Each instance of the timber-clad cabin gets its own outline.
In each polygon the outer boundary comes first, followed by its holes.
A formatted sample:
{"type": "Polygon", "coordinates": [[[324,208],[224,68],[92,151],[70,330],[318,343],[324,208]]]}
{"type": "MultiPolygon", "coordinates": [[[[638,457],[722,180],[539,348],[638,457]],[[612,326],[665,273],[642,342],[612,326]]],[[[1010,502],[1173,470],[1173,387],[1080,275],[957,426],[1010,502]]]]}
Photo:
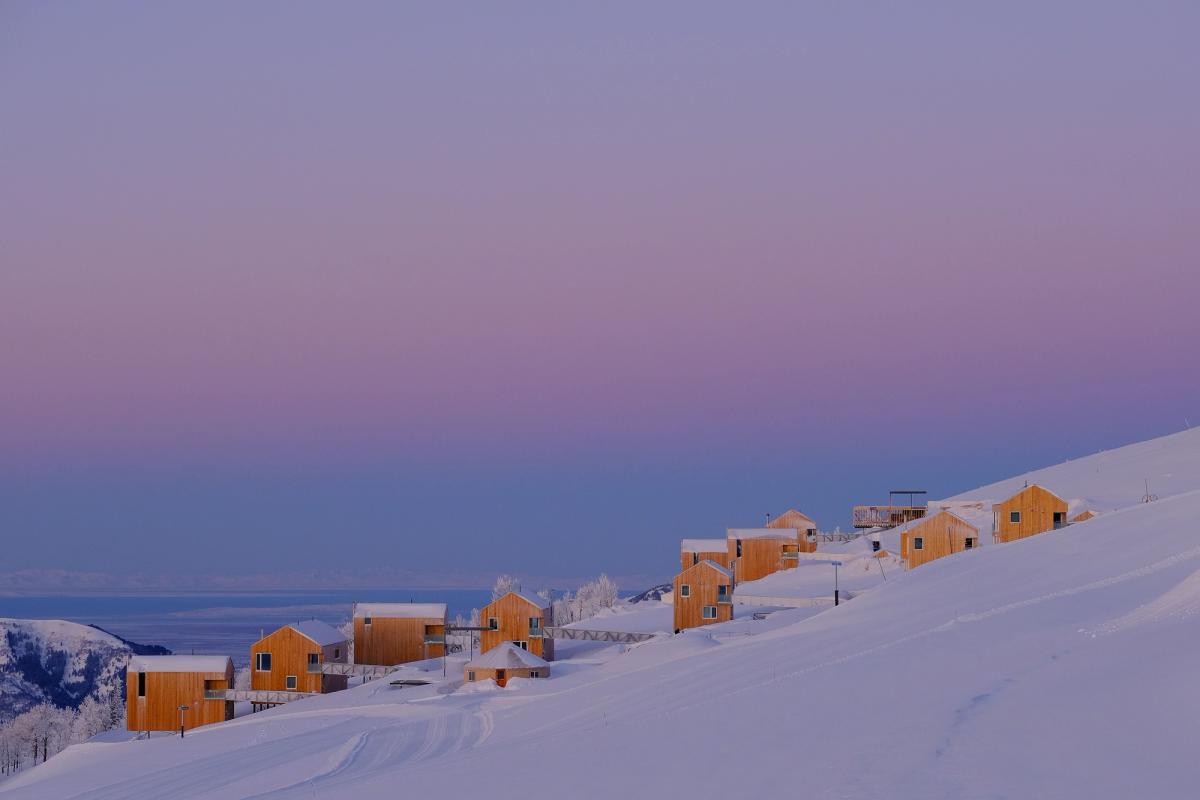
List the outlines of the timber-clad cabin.
{"type": "Polygon", "coordinates": [[[733,572],[711,560],[704,560],[686,569],[676,576],[673,583],[674,631],[678,634],[681,630],[733,620],[732,606],[734,587],[733,572]]]}
{"type": "Polygon", "coordinates": [[[354,637],[354,661],[359,664],[390,666],[424,659],[443,657],[445,648],[445,634],[447,623],[447,606],[443,603],[355,603],[353,609],[354,637]]]}
{"type": "Polygon", "coordinates": [[[326,663],[348,663],[350,646],[347,636],[337,629],[323,622],[310,620],[284,626],[251,645],[251,689],[256,690],[319,693],[339,691],[348,687],[348,677],[344,675],[324,675],[321,666],[326,663]]]}
{"type": "Polygon", "coordinates": [[[1005,543],[1064,527],[1068,524],[1068,502],[1040,485],[1034,484],[1025,487],[1003,502],[993,505],[994,522],[993,537],[996,543],[1005,543]]]}
{"type": "Polygon", "coordinates": [[[224,700],[224,691],[233,687],[234,670],[232,660],[226,656],[203,656],[166,655],[164,656],[132,656],[127,668],[127,731],[178,731],[181,726],[187,729],[234,719],[234,703],[224,700]],[[188,706],[187,710],[181,711],[179,706],[188,706]]]}
{"type": "Polygon", "coordinates": [[[781,570],[797,566],[800,549],[801,533],[795,528],[732,528],[727,531],[727,552],[733,573],[738,583],[756,580],[781,570]]]}
{"type": "Polygon", "coordinates": [[[464,681],[473,682],[491,679],[499,686],[504,687],[511,678],[548,678],[550,674],[550,664],[535,654],[515,646],[510,642],[504,642],[475,658],[464,667],[464,681]]]}
{"type": "Polygon", "coordinates": [[[727,568],[729,567],[729,555],[727,539],[682,539],[681,544],[681,571],[686,569],[704,560],[711,560],[727,568]]]}
{"type": "Polygon", "coordinates": [[[958,552],[979,547],[979,529],[960,517],[948,511],[942,511],[911,523],[909,527],[901,532],[901,556],[907,568],[912,569],[930,561],[958,552]]]}
{"type": "MultiPolygon", "coordinates": [[[[817,548],[817,533],[818,527],[815,521],[796,509],[790,509],[772,520],[768,521],[766,527],[772,529],[791,529],[796,531],[799,552],[807,553],[816,552],[817,548]]],[[[785,564],[785,568],[798,565],[794,562],[790,564],[785,564]]]]}
{"type": "Polygon", "coordinates": [[[486,605],[480,612],[480,623],[484,630],[480,632],[480,652],[485,653],[507,642],[548,661],[553,660],[554,640],[545,634],[546,627],[553,625],[552,607],[546,602],[535,596],[513,591],[486,605]]]}

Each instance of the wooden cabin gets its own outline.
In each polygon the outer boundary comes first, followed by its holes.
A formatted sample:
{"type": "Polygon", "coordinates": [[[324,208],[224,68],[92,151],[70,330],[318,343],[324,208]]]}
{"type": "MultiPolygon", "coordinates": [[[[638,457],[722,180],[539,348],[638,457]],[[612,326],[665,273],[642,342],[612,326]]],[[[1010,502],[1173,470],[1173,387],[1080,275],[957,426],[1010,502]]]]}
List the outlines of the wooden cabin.
{"type": "Polygon", "coordinates": [[[726,539],[682,539],[681,544],[681,571],[686,569],[704,560],[711,560],[725,567],[729,567],[728,545],[726,539]]]}
{"type": "Polygon", "coordinates": [[[752,529],[727,529],[727,552],[730,566],[738,583],[756,580],[781,570],[796,567],[798,563],[798,555],[801,550],[801,534],[796,528],[756,528],[752,529]]]}
{"type": "Polygon", "coordinates": [[[911,523],[909,527],[901,532],[901,556],[909,570],[931,561],[958,552],[979,547],[979,529],[950,511],[942,511],[911,523]]]}
{"type": "Polygon", "coordinates": [[[552,606],[538,597],[517,592],[511,592],[485,606],[480,612],[480,623],[484,630],[480,632],[480,654],[485,653],[506,642],[510,643],[548,661],[553,660],[554,640],[547,635],[545,629],[553,624],[552,606]]]}
{"type": "MultiPolygon", "coordinates": [[[[807,553],[816,552],[818,543],[817,536],[818,527],[815,521],[798,510],[790,509],[767,523],[766,527],[772,529],[791,529],[797,531],[797,540],[800,552],[807,553]]],[[[798,565],[793,563],[784,567],[798,565]]]]}
{"type": "Polygon", "coordinates": [[[733,572],[711,560],[704,560],[686,569],[676,576],[673,583],[674,629],[677,634],[682,630],[732,620],[734,583],[733,572]]]}
{"type": "Polygon", "coordinates": [[[467,683],[491,679],[503,688],[511,678],[549,678],[551,664],[528,650],[516,646],[509,642],[504,642],[471,660],[464,668],[464,679],[467,683]]]}
{"type": "Polygon", "coordinates": [[[993,505],[994,523],[993,539],[998,543],[1005,543],[1064,527],[1068,524],[1068,502],[1038,484],[1033,484],[1025,487],[1003,502],[993,505]]]}
{"type": "Polygon", "coordinates": [[[354,658],[356,663],[389,666],[431,658],[439,658],[445,654],[445,635],[447,623],[447,606],[441,603],[355,603],[353,610],[354,636],[354,658]]]}
{"type": "Polygon", "coordinates": [[[321,666],[326,663],[348,663],[350,646],[347,636],[337,629],[323,622],[312,620],[283,626],[251,645],[251,689],[256,690],[325,693],[347,688],[349,678],[344,675],[324,675],[321,666]]]}
{"type": "Polygon", "coordinates": [[[234,672],[232,660],[226,656],[201,656],[165,655],[165,656],[132,656],[127,668],[127,731],[175,731],[192,728],[233,719],[234,703],[224,700],[225,690],[233,688],[234,672]],[[179,706],[188,706],[182,712],[179,706]]]}

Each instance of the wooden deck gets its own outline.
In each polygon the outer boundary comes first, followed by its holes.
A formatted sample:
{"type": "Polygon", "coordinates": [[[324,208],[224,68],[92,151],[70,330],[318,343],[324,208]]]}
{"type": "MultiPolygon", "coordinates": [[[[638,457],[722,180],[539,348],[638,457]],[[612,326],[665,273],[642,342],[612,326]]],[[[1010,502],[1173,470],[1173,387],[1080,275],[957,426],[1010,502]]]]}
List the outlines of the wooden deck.
{"type": "Polygon", "coordinates": [[[927,507],[923,506],[901,505],[855,505],[852,512],[854,528],[888,528],[897,526],[913,520],[923,518],[927,511],[927,507]]]}

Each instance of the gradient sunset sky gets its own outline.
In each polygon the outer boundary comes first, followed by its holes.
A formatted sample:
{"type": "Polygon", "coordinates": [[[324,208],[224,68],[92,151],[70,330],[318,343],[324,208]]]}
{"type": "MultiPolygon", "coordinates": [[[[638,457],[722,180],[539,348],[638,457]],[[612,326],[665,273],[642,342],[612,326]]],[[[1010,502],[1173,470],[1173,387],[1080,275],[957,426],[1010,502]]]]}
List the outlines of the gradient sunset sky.
{"type": "Polygon", "coordinates": [[[798,506],[828,528],[847,526],[852,502],[882,502],[898,484],[944,495],[1050,463],[1200,423],[1200,3],[561,3],[0,3],[0,571],[47,568],[193,574],[377,566],[545,573],[671,574],[681,537],[715,536],[798,506]]]}

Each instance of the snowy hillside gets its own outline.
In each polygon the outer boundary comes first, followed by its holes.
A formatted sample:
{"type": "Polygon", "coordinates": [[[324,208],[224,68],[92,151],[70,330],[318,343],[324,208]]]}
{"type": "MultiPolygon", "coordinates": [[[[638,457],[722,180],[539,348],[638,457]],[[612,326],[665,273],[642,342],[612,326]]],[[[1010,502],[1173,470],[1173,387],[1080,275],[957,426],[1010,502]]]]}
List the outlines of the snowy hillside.
{"type": "MultiPolygon", "coordinates": [[[[1200,653],[1200,436],[1189,432],[1051,468],[1031,478],[1063,494],[1098,498],[1124,508],[1063,530],[949,556],[909,572],[896,570],[840,607],[799,608],[655,639],[642,644],[589,649],[582,658],[558,661],[549,681],[513,680],[503,691],[483,684],[461,687],[461,663],[424,665],[429,687],[398,690],[384,680],[196,731],[186,738],[78,746],[0,786],[0,798],[380,798],[430,796],[522,798],[534,793],[586,798],[670,796],[864,798],[1193,798],[1200,774],[1193,752],[1200,737],[1200,698],[1193,679],[1200,653]],[[1163,483],[1150,504],[1127,481],[1151,468],[1163,483]]],[[[1003,487],[986,487],[967,495],[1003,494],[1003,487]]],[[[641,627],[658,626],[648,606],[641,627]]]]}
{"type": "Polygon", "coordinates": [[[48,702],[59,707],[77,707],[88,695],[103,700],[112,692],[122,692],[125,666],[132,653],[131,644],[96,628],[59,620],[17,620],[0,618],[0,721],[8,719],[42,702],[48,702]]]}

